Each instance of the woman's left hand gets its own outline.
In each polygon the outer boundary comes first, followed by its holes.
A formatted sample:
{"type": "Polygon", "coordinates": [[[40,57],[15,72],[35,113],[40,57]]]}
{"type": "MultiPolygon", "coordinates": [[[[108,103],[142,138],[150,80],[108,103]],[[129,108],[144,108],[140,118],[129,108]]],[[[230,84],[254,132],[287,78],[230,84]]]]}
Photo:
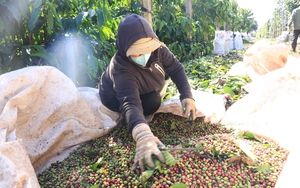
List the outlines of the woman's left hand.
{"type": "Polygon", "coordinates": [[[190,98],[185,98],[187,99],[183,99],[181,102],[183,110],[183,116],[188,117],[192,120],[194,120],[196,117],[195,118],[196,114],[196,109],[195,102],[194,100],[190,98]]]}

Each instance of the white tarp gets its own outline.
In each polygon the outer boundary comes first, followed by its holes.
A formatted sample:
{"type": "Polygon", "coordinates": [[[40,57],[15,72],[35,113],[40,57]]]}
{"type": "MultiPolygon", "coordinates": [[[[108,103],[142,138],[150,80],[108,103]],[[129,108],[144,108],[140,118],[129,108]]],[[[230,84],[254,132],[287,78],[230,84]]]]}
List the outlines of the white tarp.
{"type": "MultiPolygon", "coordinates": [[[[53,67],[45,66],[24,68],[0,75],[0,182],[0,187],[18,187],[31,188],[40,187],[36,175],[41,172],[53,162],[60,161],[67,157],[71,152],[83,143],[95,138],[102,136],[108,133],[118,124],[120,117],[119,113],[112,112],[103,106],[100,101],[97,89],[85,87],[81,88],[76,88],[72,81],[60,71],[53,67]]],[[[225,113],[224,100],[226,96],[206,93],[194,91],[194,97],[196,101],[197,117],[205,116],[205,120],[214,123],[219,122],[225,113]]],[[[179,99],[171,99],[164,102],[158,112],[173,113],[181,116],[181,108],[179,99]]]]}
{"type": "MultiPolygon", "coordinates": [[[[207,123],[219,123],[224,115],[226,110],[225,109],[225,104],[227,99],[229,99],[229,95],[222,95],[214,94],[207,92],[192,90],[193,95],[195,99],[196,109],[197,107],[196,117],[204,117],[204,121],[207,123]]],[[[175,97],[168,100],[163,103],[157,111],[156,113],[161,113],[170,112],[175,115],[182,116],[182,110],[181,103],[178,96],[175,96],[175,97]]]]}
{"type": "Polygon", "coordinates": [[[289,137],[285,138],[285,135],[298,134],[290,129],[300,124],[298,121],[298,112],[297,107],[300,106],[300,63],[292,61],[284,67],[273,71],[263,76],[244,87],[249,93],[241,99],[234,103],[226,112],[224,117],[222,118],[221,123],[227,126],[232,126],[241,128],[245,130],[249,130],[251,129],[260,134],[273,137],[285,147],[289,149],[291,147],[289,139],[294,139],[297,137],[289,137]]]}
{"type": "Polygon", "coordinates": [[[278,69],[282,67],[286,64],[288,56],[289,51],[289,47],[286,45],[281,43],[273,44],[266,40],[261,40],[253,45],[248,49],[246,51],[243,58],[243,61],[237,63],[231,67],[227,74],[229,76],[249,76],[253,81],[257,79],[261,76],[266,74],[274,70],[278,69]]]}
{"type": "Polygon", "coordinates": [[[300,167],[300,164],[298,160],[300,156],[299,148],[298,126],[300,125],[299,120],[299,111],[297,110],[300,105],[300,58],[289,57],[285,66],[276,70],[272,71],[267,74],[263,75],[251,83],[245,86],[245,88],[249,93],[230,107],[226,112],[221,121],[221,124],[236,129],[246,130],[272,139],[282,146],[290,151],[290,154],[287,161],[288,166],[285,166],[276,186],[279,188],[294,187],[298,185],[299,173],[296,173],[300,167]]]}
{"type": "Polygon", "coordinates": [[[37,172],[40,172],[51,163],[64,158],[80,144],[108,133],[116,124],[106,122],[114,122],[119,118],[118,114],[103,115],[99,109],[100,101],[96,100],[98,96],[94,93],[79,92],[70,79],[53,67],[30,67],[8,73],[0,76],[0,144],[0,160],[5,162],[0,162],[0,187],[14,187],[21,177],[25,185],[19,187],[38,187],[33,169],[37,172]],[[11,178],[7,178],[8,171],[12,174],[18,173],[11,178]],[[20,163],[24,165],[24,168],[20,168],[20,163]],[[19,160],[14,160],[17,155],[19,160]],[[91,102],[87,104],[86,100],[91,102]],[[31,166],[28,161],[33,165],[31,166]]]}

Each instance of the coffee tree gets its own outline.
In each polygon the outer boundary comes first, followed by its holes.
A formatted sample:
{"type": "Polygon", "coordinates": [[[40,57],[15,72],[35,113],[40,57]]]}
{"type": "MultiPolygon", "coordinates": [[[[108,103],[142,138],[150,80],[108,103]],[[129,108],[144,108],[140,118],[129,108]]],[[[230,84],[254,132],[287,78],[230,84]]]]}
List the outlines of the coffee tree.
{"type": "MultiPolygon", "coordinates": [[[[47,65],[56,67],[70,77],[77,86],[86,86],[97,87],[99,77],[108,64],[111,58],[116,51],[115,42],[117,32],[118,24],[124,15],[130,12],[140,14],[142,10],[139,1],[127,0],[122,1],[110,0],[26,0],[19,1],[11,0],[2,0],[0,3],[0,74],[10,71],[29,66],[36,66],[47,65]]],[[[183,63],[196,58],[210,54],[213,48],[212,44],[214,36],[214,32],[217,25],[225,23],[229,19],[228,12],[231,5],[229,0],[216,0],[212,1],[202,0],[197,0],[193,1],[193,19],[186,18],[185,9],[185,0],[159,0],[153,2],[152,14],[153,16],[153,27],[158,36],[183,63]],[[192,33],[192,38],[187,38],[188,33],[192,33]]]]}

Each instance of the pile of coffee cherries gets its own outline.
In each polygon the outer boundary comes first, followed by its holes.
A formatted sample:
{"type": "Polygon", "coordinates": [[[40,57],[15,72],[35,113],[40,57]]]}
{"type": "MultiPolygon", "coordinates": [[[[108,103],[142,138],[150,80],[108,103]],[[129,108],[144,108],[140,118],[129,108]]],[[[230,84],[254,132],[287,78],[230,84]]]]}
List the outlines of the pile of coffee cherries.
{"type": "Polygon", "coordinates": [[[165,188],[217,188],[222,187],[227,188],[243,188],[247,187],[260,188],[273,188],[283,168],[289,152],[270,140],[265,140],[250,133],[229,129],[217,124],[205,124],[201,118],[191,121],[182,117],[167,113],[161,113],[155,115],[150,125],[152,131],[161,141],[169,149],[164,152],[171,156],[170,163],[161,164],[158,160],[154,159],[157,165],[156,169],[148,169],[143,172],[138,168],[132,172],[133,161],[135,153],[135,143],[126,126],[117,128],[105,136],[95,139],[83,145],[71,154],[63,161],[57,162],[37,176],[41,187],[58,187],[83,188],[87,187],[94,188],[100,187],[133,188],[145,187],[154,188],[158,187],[165,188]],[[239,144],[241,142],[248,147],[246,149],[239,144]]]}

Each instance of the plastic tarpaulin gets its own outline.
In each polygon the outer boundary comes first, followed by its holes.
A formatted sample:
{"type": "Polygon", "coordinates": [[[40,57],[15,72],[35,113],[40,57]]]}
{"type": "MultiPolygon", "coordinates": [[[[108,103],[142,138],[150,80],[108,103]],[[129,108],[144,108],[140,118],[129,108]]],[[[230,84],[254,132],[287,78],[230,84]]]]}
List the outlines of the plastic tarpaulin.
{"type": "Polygon", "coordinates": [[[279,68],[283,67],[287,63],[288,57],[289,48],[287,45],[280,43],[276,44],[272,44],[266,40],[261,40],[250,47],[246,51],[243,58],[243,61],[238,63],[234,64],[231,68],[227,73],[228,76],[249,76],[253,81],[259,78],[259,77],[279,68]]]}
{"type": "Polygon", "coordinates": [[[79,92],[70,79],[53,67],[29,67],[1,75],[0,80],[0,141],[0,160],[6,161],[0,164],[1,168],[0,175],[0,187],[15,187],[7,185],[15,185],[16,180],[12,178],[5,178],[9,172],[18,176],[10,176],[17,179],[22,173],[22,182],[27,185],[22,187],[37,187],[34,171],[40,172],[53,162],[64,158],[80,144],[92,139],[103,135],[109,132],[116,124],[119,115],[110,113],[106,116],[105,109],[99,109],[100,101],[95,93],[79,92]],[[19,168],[21,162],[25,168],[19,168]],[[18,156],[19,160],[13,160],[18,156]],[[31,165],[27,164],[30,160],[31,165]]]}
{"type": "Polygon", "coordinates": [[[300,167],[300,163],[296,159],[300,157],[300,153],[298,147],[299,142],[298,138],[299,114],[298,108],[300,105],[300,69],[299,58],[289,57],[285,66],[261,76],[261,77],[245,86],[245,88],[249,93],[230,107],[226,112],[220,123],[228,127],[252,132],[269,138],[276,141],[279,144],[290,151],[287,163],[282,172],[276,185],[276,187],[295,187],[298,183],[298,173],[296,173],[300,167]]]}

